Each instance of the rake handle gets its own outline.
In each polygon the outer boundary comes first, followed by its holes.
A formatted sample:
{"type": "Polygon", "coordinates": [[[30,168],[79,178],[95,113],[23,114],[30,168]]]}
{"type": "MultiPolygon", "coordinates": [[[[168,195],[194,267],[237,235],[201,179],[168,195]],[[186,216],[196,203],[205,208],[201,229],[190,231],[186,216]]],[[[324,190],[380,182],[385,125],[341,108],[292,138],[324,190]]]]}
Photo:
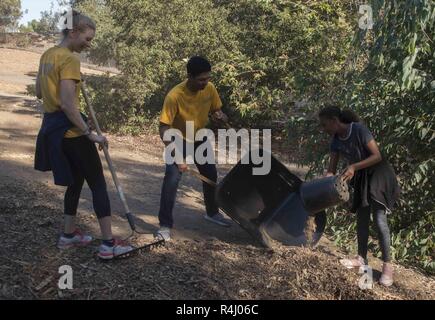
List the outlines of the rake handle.
{"type": "MultiPolygon", "coordinates": [[[[131,228],[134,232],[135,228],[135,224],[126,199],[122,188],[118,178],[111,158],[107,147],[103,145],[103,151],[110,171],[116,188],[125,210],[125,215],[131,228]]],[[[81,82],[81,90],[86,104],[90,112],[91,117],[95,126],[98,136],[102,136],[102,132],[98,123],[95,112],[89,100],[86,87],[83,79],[81,82]]]]}

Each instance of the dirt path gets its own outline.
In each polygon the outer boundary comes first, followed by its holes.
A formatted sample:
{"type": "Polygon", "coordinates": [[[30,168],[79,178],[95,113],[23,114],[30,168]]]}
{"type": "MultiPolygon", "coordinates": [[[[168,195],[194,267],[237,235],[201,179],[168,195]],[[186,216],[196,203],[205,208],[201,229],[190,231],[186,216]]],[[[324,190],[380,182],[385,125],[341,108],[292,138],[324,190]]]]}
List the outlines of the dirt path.
{"type": "MultiPolygon", "coordinates": [[[[174,211],[175,222],[174,243],[154,252],[115,264],[102,264],[94,258],[93,248],[61,253],[54,247],[61,219],[64,188],[53,186],[51,173],[44,173],[33,170],[35,140],[41,121],[38,103],[35,99],[24,95],[26,86],[33,83],[40,54],[0,48],[0,230],[6,242],[0,253],[2,277],[0,275],[0,298],[144,298],[187,298],[198,299],[202,298],[323,299],[434,299],[434,279],[407,268],[397,266],[397,284],[388,290],[375,285],[375,290],[362,291],[357,287],[359,275],[340,268],[337,262],[343,255],[325,237],[316,250],[292,248],[273,254],[255,244],[248,234],[235,224],[230,228],[222,228],[213,225],[203,219],[204,208],[200,181],[188,175],[183,177],[174,211]],[[63,264],[72,264],[77,274],[77,289],[67,293],[56,290],[57,268],[63,264]],[[43,289],[38,287],[48,279],[43,289]]],[[[152,233],[157,229],[160,191],[164,170],[161,156],[163,147],[157,136],[133,137],[109,136],[112,156],[132,212],[137,216],[137,226],[146,232],[152,233]]],[[[113,230],[124,237],[130,232],[122,214],[123,210],[105,164],[105,169],[115,221],[113,230]]],[[[87,187],[83,191],[79,215],[82,228],[98,236],[98,225],[93,213],[90,193],[87,187]]],[[[220,166],[221,178],[229,168],[220,166]]],[[[379,260],[374,260],[373,266],[379,271],[379,260]]],[[[379,272],[375,270],[375,278],[379,278],[379,272]]],[[[83,73],[96,72],[84,69],[83,73]]]]}

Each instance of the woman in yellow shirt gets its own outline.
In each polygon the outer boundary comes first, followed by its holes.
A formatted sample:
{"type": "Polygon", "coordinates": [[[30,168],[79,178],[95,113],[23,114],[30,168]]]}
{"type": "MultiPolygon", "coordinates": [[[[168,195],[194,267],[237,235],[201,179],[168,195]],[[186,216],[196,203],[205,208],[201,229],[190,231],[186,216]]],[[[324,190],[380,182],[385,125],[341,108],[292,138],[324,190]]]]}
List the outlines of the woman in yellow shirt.
{"type": "Polygon", "coordinates": [[[52,170],[55,184],[67,186],[64,201],[64,231],[58,242],[58,248],[62,249],[89,244],[92,240],[91,236],[82,234],[75,226],[75,217],[84,180],[86,180],[92,192],[94,210],[98,218],[102,234],[103,242],[99,248],[98,257],[105,259],[110,259],[119,254],[125,253],[133,248],[112,238],[111,223],[111,209],[101,163],[95,144],[99,144],[101,148],[108,143],[106,138],[92,133],[86,122],[86,117],[79,112],[80,76],[80,60],[73,52],[79,53],[88,48],[95,35],[96,25],[90,18],[73,10],[69,17],[72,21],[72,29],[63,30],[64,37],[60,44],[47,50],[41,57],[36,84],[37,97],[43,100],[44,117],[38,137],[35,158],[35,169],[45,171],[52,170]]]}

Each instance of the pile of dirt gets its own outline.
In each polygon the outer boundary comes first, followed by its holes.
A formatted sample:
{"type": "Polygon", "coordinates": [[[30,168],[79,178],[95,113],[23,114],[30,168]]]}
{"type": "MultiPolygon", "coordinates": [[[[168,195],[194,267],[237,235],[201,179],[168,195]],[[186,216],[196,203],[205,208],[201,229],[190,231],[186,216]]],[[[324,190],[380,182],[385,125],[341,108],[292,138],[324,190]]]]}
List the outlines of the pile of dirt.
{"type": "MultiPolygon", "coordinates": [[[[421,292],[403,292],[398,289],[361,290],[358,286],[360,275],[345,270],[326,251],[301,248],[283,248],[274,252],[254,246],[231,244],[216,240],[200,241],[176,241],[163,247],[122,260],[103,262],[96,257],[97,240],[92,246],[61,251],[55,247],[61,221],[61,203],[44,185],[3,178],[0,187],[0,229],[2,236],[2,245],[0,249],[0,298],[5,299],[194,299],[420,299],[434,298],[421,292]],[[73,268],[73,290],[58,290],[59,268],[64,264],[73,268]]],[[[79,221],[82,229],[89,231],[88,225],[95,224],[95,218],[81,217],[79,221]]]]}

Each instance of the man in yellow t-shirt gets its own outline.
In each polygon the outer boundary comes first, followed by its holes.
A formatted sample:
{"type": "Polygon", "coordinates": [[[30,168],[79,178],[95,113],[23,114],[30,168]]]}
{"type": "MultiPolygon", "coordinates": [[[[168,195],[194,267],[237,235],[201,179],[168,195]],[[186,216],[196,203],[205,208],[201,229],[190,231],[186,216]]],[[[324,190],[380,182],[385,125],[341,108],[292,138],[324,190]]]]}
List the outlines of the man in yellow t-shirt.
{"type": "MultiPolygon", "coordinates": [[[[183,153],[186,157],[186,139],[190,138],[186,135],[186,121],[192,121],[194,125],[194,133],[205,127],[209,119],[209,114],[214,119],[227,122],[228,118],[221,110],[222,102],[214,85],[210,82],[211,66],[207,60],[201,57],[195,56],[190,59],[187,64],[187,69],[188,79],[174,87],[167,95],[164,101],[160,119],[160,135],[163,140],[164,134],[167,130],[172,128],[180,130],[185,140],[183,153]]],[[[156,235],[170,241],[170,230],[173,226],[173,219],[172,212],[176,197],[178,186],[182,173],[187,170],[187,165],[183,163],[166,164],[165,175],[162,188],[159,216],[160,228],[156,235]]],[[[221,226],[230,227],[229,221],[222,216],[217,207],[214,195],[215,187],[203,182],[203,188],[206,211],[205,218],[209,221],[213,222],[221,226]]],[[[199,164],[194,158],[197,168],[202,175],[215,182],[217,181],[217,173],[215,164],[211,163],[199,164]]],[[[211,143],[207,141],[194,142],[194,150],[203,143],[211,143]]],[[[170,142],[163,141],[166,147],[170,142]]]]}

